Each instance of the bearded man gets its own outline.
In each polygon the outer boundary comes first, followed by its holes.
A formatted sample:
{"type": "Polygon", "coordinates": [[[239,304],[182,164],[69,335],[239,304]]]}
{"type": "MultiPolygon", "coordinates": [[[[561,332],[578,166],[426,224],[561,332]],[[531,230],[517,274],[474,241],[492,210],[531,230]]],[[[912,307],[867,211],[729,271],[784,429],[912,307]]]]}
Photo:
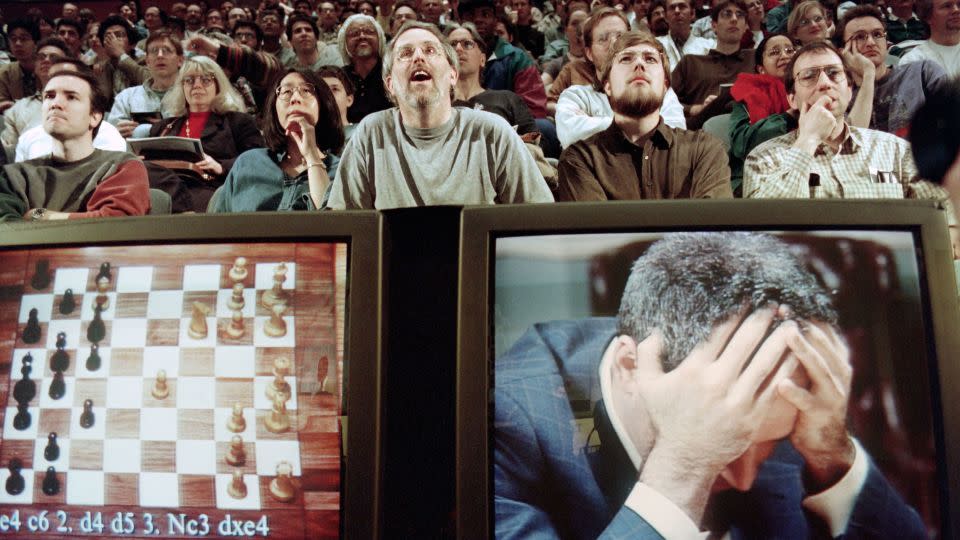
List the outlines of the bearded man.
{"type": "Polygon", "coordinates": [[[663,122],[660,111],[664,96],[669,88],[668,64],[663,46],[648,33],[632,31],[624,34],[614,43],[611,54],[601,70],[600,80],[615,115],[610,128],[566,148],[561,155],[559,166],[559,187],[556,195],[558,201],[698,198],[731,198],[730,171],[725,150],[718,140],[703,132],[671,128],[663,122]]]}
{"type": "Polygon", "coordinates": [[[378,209],[435,205],[553,202],[551,192],[519,135],[501,118],[491,113],[452,107],[453,90],[460,74],[457,54],[433,24],[411,21],[404,24],[387,46],[383,61],[384,85],[397,107],[368,115],[357,127],[343,152],[337,177],[332,184],[328,207],[335,209],[378,209]]]}

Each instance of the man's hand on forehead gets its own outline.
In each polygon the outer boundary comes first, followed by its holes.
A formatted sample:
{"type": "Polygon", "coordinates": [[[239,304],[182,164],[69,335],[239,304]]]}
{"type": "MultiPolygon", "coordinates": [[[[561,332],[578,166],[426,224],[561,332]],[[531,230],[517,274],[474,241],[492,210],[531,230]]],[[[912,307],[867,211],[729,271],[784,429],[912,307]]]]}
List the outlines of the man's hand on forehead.
{"type": "Polygon", "coordinates": [[[715,327],[708,339],[699,345],[673,370],[664,374],[660,360],[662,344],[656,332],[637,347],[636,387],[656,432],[654,445],[641,472],[640,480],[667,496],[697,521],[702,515],[712,485],[722,470],[749,448],[770,406],[778,396],[779,383],[789,378],[799,364],[796,356],[789,353],[788,343],[797,340],[801,329],[796,321],[784,319],[785,310],[778,304],[772,304],[748,314],[742,312],[732,316],[715,327]]]}

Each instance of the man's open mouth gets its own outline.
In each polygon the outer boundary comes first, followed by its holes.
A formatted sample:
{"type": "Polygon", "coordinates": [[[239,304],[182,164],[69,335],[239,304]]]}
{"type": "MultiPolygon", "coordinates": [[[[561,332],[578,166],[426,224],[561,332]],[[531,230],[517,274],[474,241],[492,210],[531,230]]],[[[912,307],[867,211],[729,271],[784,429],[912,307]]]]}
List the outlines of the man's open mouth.
{"type": "Polygon", "coordinates": [[[417,70],[412,73],[410,80],[413,82],[419,82],[431,80],[432,78],[431,74],[425,70],[417,70]]]}

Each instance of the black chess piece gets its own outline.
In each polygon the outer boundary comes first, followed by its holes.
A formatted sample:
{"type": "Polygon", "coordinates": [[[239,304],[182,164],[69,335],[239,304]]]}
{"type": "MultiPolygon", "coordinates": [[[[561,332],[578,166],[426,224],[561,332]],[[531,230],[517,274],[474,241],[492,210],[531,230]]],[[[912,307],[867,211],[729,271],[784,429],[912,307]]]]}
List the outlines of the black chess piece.
{"type": "Polygon", "coordinates": [[[61,300],[59,308],[59,312],[64,315],[67,315],[73,312],[76,307],[76,302],[72,288],[67,288],[61,300]]]}
{"type": "Polygon", "coordinates": [[[87,339],[92,343],[98,343],[104,339],[106,331],[104,322],[101,315],[103,310],[101,306],[96,305],[94,318],[90,323],[87,330],[87,339]]]}
{"type": "Polygon", "coordinates": [[[14,428],[19,431],[23,431],[29,428],[32,422],[32,418],[26,403],[21,403],[17,405],[17,413],[14,418],[13,423],[14,428]]]}
{"type": "Polygon", "coordinates": [[[85,399],[83,406],[83,411],[80,417],[79,423],[82,428],[88,429],[92,427],[95,422],[95,418],[93,410],[93,403],[91,399],[85,399]]]}
{"type": "Polygon", "coordinates": [[[50,283],[50,279],[49,260],[44,259],[37,261],[34,275],[31,281],[31,286],[36,290],[42,290],[47,288],[50,283]]]}
{"type": "Polygon", "coordinates": [[[25,480],[21,473],[22,467],[22,463],[19,458],[14,458],[9,461],[8,467],[10,474],[6,482],[5,488],[7,493],[14,496],[22,493],[25,487],[25,480]]]}
{"type": "Polygon", "coordinates": [[[57,341],[57,349],[51,357],[50,362],[50,369],[54,372],[62,372],[68,370],[70,363],[70,358],[68,353],[64,349],[66,345],[65,333],[62,332],[58,334],[57,341]]]}
{"type": "Polygon", "coordinates": [[[57,441],[57,432],[50,432],[48,436],[48,443],[44,450],[44,458],[50,462],[57,461],[60,455],[60,448],[57,441]]]}
{"type": "Polygon", "coordinates": [[[62,371],[54,371],[54,377],[50,385],[48,394],[52,400],[60,400],[64,395],[66,390],[64,378],[62,371]]]}
{"type": "Polygon", "coordinates": [[[38,318],[38,312],[36,308],[32,308],[29,313],[28,320],[22,333],[21,338],[24,343],[31,344],[36,343],[40,340],[42,332],[38,318]]]}
{"type": "Polygon", "coordinates": [[[32,400],[36,394],[36,382],[28,377],[32,371],[32,366],[33,358],[29,353],[23,357],[21,371],[23,378],[15,383],[13,395],[16,402],[26,404],[32,400]]]}
{"type": "Polygon", "coordinates": [[[91,345],[90,354],[86,361],[86,369],[91,372],[99,370],[102,364],[102,360],[99,354],[99,346],[95,343],[91,345]]]}
{"type": "Polygon", "coordinates": [[[55,495],[60,492],[60,480],[57,476],[57,470],[52,467],[47,467],[47,473],[43,478],[43,494],[51,496],[55,495]]]}
{"type": "Polygon", "coordinates": [[[56,474],[56,470],[53,466],[49,466],[44,477],[42,484],[42,490],[45,495],[50,496],[57,495],[60,491],[60,482],[56,474]]]}
{"type": "Polygon", "coordinates": [[[112,281],[111,266],[109,262],[105,262],[100,265],[100,268],[95,280],[93,281],[96,282],[101,278],[106,277],[108,281],[112,281]]]}

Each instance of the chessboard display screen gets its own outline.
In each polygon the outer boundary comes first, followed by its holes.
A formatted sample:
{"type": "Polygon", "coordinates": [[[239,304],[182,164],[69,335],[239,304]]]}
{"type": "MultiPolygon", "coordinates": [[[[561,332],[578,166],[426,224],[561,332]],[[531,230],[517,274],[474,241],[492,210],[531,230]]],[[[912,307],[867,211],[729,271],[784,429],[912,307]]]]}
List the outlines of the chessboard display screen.
{"type": "Polygon", "coordinates": [[[4,250],[0,282],[0,417],[0,533],[23,537],[45,536],[338,538],[341,515],[344,337],[348,245],[331,241],[117,246],[4,250]]]}

